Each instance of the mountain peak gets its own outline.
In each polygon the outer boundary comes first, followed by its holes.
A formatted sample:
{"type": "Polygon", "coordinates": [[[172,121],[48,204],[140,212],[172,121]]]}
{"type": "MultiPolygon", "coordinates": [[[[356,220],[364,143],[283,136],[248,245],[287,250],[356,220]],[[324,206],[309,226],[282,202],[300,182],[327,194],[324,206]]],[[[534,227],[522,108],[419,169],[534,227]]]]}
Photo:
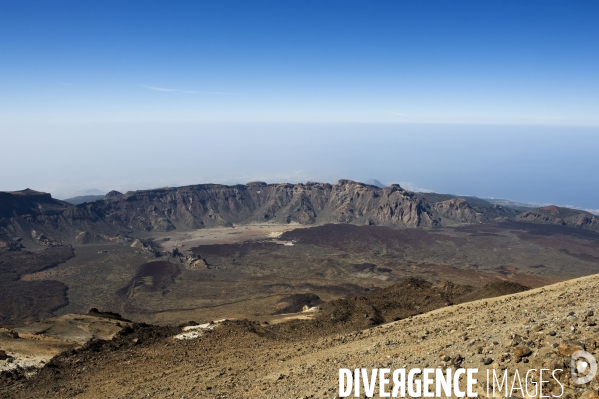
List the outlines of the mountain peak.
{"type": "Polygon", "coordinates": [[[380,188],[384,188],[387,186],[381,182],[377,179],[370,179],[366,181],[365,180],[365,184],[367,184],[379,187],[380,188]]]}

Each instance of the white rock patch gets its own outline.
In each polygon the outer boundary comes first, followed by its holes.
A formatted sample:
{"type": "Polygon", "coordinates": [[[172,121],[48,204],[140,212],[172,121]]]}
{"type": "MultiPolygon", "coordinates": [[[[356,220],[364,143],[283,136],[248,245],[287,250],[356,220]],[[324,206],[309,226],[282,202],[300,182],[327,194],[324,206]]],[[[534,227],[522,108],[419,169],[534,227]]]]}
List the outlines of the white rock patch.
{"type": "Polygon", "coordinates": [[[218,326],[219,324],[229,319],[220,319],[222,320],[212,321],[213,322],[192,326],[187,326],[182,328],[183,333],[174,336],[175,339],[182,340],[186,340],[195,339],[203,335],[203,332],[207,330],[212,330],[218,326]]]}

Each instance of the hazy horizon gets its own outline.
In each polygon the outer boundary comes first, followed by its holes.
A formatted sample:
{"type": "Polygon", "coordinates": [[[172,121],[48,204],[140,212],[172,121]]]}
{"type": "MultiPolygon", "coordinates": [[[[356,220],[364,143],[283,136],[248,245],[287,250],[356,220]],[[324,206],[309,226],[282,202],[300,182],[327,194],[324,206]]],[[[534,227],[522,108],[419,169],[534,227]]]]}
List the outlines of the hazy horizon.
{"type": "Polygon", "coordinates": [[[362,181],[376,178],[386,184],[399,183],[410,189],[418,188],[437,192],[509,199],[516,201],[567,205],[585,209],[599,209],[599,182],[596,151],[599,146],[599,128],[509,126],[394,124],[317,124],[189,125],[155,124],[144,127],[93,124],[44,128],[42,133],[25,132],[22,127],[14,129],[27,153],[9,152],[0,160],[1,191],[29,188],[50,192],[57,198],[73,197],[93,188],[106,192],[115,189],[120,191],[206,183],[236,184],[259,180],[269,182],[335,182],[341,178],[362,181]]]}
{"type": "Polygon", "coordinates": [[[599,2],[530,1],[526,2],[447,2],[257,1],[164,3],[160,2],[4,2],[0,18],[0,137],[4,150],[0,160],[0,190],[38,189],[63,199],[90,190],[128,190],[202,183],[291,182],[376,179],[439,192],[599,209],[599,161],[596,152],[599,142],[599,46],[599,2]]]}

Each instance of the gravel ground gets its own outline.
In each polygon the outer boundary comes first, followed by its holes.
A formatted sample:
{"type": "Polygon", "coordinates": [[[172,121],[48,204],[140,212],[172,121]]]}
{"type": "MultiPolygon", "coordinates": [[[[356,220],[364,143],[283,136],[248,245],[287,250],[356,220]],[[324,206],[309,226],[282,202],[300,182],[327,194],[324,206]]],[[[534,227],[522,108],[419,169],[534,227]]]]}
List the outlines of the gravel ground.
{"type": "MultiPolygon", "coordinates": [[[[572,383],[569,368],[571,353],[582,348],[599,358],[599,329],[596,323],[599,313],[599,275],[594,275],[516,294],[441,308],[421,315],[359,331],[319,336],[308,333],[283,333],[275,327],[248,321],[230,321],[204,333],[197,339],[180,341],[172,338],[182,330],[174,327],[136,326],[131,330],[124,331],[111,341],[93,341],[81,349],[58,356],[33,377],[27,378],[17,375],[3,375],[0,380],[0,398],[283,398],[337,398],[339,393],[339,369],[404,368],[479,368],[478,381],[474,389],[481,397],[486,397],[486,370],[506,371],[511,382],[517,370],[521,377],[531,368],[564,369],[557,377],[563,386],[562,398],[598,398],[599,376],[583,386],[572,383]]],[[[561,385],[552,380],[544,385],[543,395],[561,395],[561,385]]],[[[515,390],[513,397],[527,397],[515,390]]]]}

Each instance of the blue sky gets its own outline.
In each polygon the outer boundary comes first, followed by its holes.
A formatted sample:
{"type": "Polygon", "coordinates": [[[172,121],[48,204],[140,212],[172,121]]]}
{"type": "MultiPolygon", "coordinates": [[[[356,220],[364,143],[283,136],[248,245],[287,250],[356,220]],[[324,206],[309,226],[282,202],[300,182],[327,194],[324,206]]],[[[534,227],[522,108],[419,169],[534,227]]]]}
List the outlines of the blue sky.
{"type": "Polygon", "coordinates": [[[597,181],[594,151],[599,131],[599,2],[593,1],[227,1],[4,1],[0,2],[0,139],[20,150],[0,159],[0,191],[30,186],[64,195],[90,188],[127,187],[131,189],[156,186],[170,182],[241,181],[247,176],[295,179],[377,178],[389,182],[411,181],[416,185],[434,190],[599,208],[597,181]],[[424,145],[410,139],[411,148],[400,148],[436,165],[428,174],[392,169],[375,155],[356,170],[356,161],[348,156],[313,158],[308,149],[328,144],[327,155],[341,149],[350,155],[373,145],[392,157],[391,147],[420,134],[424,145]],[[518,165],[522,175],[535,174],[538,185],[517,175],[503,176],[482,157],[478,168],[494,178],[489,183],[467,177],[468,173],[448,174],[451,169],[466,170],[473,165],[459,158],[452,160],[446,154],[463,154],[466,139],[478,141],[480,148],[503,152],[505,165],[518,165]],[[265,141],[277,142],[284,148],[305,133],[314,143],[295,143],[306,146],[305,157],[291,161],[263,151],[265,141]],[[212,159],[203,152],[214,143],[232,148],[224,166],[217,160],[196,173],[188,152],[212,159]],[[564,165],[570,174],[563,192],[545,184],[564,174],[564,165]],[[537,154],[539,141],[553,142],[545,154],[537,154]],[[169,168],[156,168],[156,159],[172,159],[169,168]],[[260,154],[261,161],[248,154],[260,154]]]}

